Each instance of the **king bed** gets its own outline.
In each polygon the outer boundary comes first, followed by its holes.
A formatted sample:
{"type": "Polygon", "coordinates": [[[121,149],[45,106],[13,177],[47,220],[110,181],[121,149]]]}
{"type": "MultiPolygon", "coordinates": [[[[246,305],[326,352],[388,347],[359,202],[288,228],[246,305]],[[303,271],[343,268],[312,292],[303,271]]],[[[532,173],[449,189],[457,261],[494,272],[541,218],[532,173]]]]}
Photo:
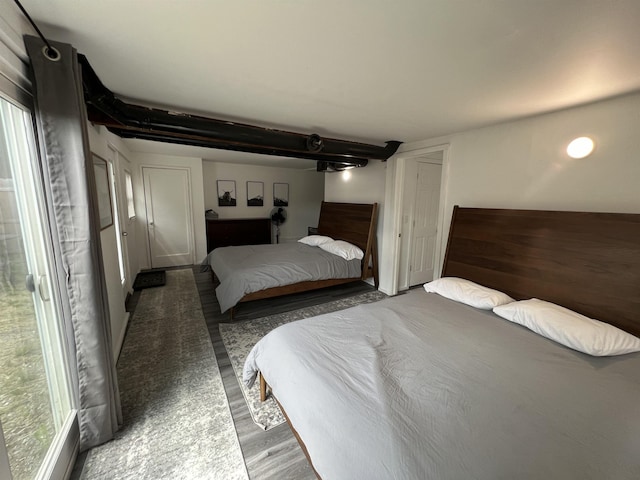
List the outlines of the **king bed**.
{"type": "Polygon", "coordinates": [[[215,292],[222,312],[232,309],[237,303],[289,294],[373,278],[376,289],[378,285],[376,228],[377,216],[377,204],[363,204],[322,202],[317,230],[317,234],[293,243],[220,247],[215,249],[207,256],[205,263],[209,264],[220,283],[215,292]]]}
{"type": "Polygon", "coordinates": [[[248,385],[260,378],[263,391],[268,383],[319,478],[416,479],[605,478],[640,479],[640,280],[640,215],[459,208],[454,209],[442,278],[410,292],[386,300],[284,325],[265,336],[252,350],[245,364],[244,379],[248,385]]]}

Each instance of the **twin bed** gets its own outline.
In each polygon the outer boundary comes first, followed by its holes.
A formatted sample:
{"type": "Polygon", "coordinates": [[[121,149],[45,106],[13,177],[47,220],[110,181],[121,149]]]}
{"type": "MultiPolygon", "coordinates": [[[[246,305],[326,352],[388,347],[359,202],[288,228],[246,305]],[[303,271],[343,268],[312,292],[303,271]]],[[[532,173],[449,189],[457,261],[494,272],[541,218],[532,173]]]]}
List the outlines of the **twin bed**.
{"type": "MultiPolygon", "coordinates": [[[[284,325],[265,336],[253,349],[245,364],[244,379],[250,385],[259,377],[264,388],[268,383],[318,476],[324,480],[351,478],[384,479],[614,478],[640,479],[640,353],[594,356],[570,348],[522,326],[525,322],[504,320],[502,311],[533,297],[560,305],[640,337],[640,215],[455,208],[442,277],[462,278],[501,292],[508,298],[494,313],[418,289],[383,301],[284,325]]],[[[553,327],[571,337],[572,320],[553,327]]],[[[578,341],[593,340],[579,332],[578,341]]],[[[598,348],[612,342],[596,340],[598,348]]]]}

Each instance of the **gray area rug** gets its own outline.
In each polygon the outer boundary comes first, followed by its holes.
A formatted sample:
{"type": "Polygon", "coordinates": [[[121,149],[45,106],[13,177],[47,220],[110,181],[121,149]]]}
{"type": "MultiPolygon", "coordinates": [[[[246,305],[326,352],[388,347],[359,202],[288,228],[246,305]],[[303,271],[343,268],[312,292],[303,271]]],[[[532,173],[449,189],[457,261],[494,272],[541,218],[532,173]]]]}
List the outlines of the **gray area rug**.
{"type": "Polygon", "coordinates": [[[82,471],[81,479],[195,479],[246,480],[248,476],[218,367],[202,311],[199,296],[191,269],[167,271],[166,286],[143,290],[131,321],[118,365],[118,373],[122,404],[124,424],[115,439],[90,451],[82,471]]]}
{"type": "Polygon", "coordinates": [[[249,320],[233,323],[220,323],[219,328],[222,339],[254,422],[264,430],[268,430],[285,422],[285,418],[274,399],[270,397],[264,402],[260,402],[258,381],[250,390],[242,382],[242,371],[245,360],[253,346],[265,335],[278,326],[294,321],[336,311],[345,309],[359,304],[376,302],[388,296],[378,291],[371,291],[331,302],[253,320],[249,320]]]}

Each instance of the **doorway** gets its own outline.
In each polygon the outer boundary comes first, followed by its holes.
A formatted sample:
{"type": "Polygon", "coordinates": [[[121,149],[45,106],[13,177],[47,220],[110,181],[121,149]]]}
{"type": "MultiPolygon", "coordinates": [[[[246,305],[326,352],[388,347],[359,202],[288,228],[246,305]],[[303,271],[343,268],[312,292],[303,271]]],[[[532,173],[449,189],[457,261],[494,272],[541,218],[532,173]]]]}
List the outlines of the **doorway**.
{"type": "Polygon", "coordinates": [[[428,158],[409,161],[405,173],[405,184],[401,233],[400,289],[404,289],[433,280],[434,272],[441,175],[443,166],[439,163],[431,163],[428,158]]]}
{"type": "Polygon", "coordinates": [[[160,268],[193,264],[195,253],[191,201],[191,194],[190,173],[189,169],[173,167],[142,167],[147,221],[147,230],[149,245],[150,264],[152,268],[160,268]]]}
{"type": "Polygon", "coordinates": [[[399,220],[398,245],[399,249],[398,274],[398,290],[402,290],[431,281],[438,273],[436,269],[439,239],[440,201],[444,150],[441,149],[404,159],[401,182],[401,199],[398,210],[399,220]]]}

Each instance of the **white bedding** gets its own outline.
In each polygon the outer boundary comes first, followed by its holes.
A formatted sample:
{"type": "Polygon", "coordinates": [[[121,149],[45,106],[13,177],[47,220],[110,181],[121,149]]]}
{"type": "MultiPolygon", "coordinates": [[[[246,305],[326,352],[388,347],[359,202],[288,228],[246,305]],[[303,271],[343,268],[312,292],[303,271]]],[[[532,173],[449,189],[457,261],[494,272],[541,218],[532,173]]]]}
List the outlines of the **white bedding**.
{"type": "Polygon", "coordinates": [[[244,367],[244,381],[251,384],[261,370],[307,448],[317,472],[324,480],[377,479],[630,479],[640,479],[640,353],[613,358],[595,358],[564,347],[486,311],[481,311],[420,290],[372,304],[283,325],[263,338],[251,352],[244,367]]]}

